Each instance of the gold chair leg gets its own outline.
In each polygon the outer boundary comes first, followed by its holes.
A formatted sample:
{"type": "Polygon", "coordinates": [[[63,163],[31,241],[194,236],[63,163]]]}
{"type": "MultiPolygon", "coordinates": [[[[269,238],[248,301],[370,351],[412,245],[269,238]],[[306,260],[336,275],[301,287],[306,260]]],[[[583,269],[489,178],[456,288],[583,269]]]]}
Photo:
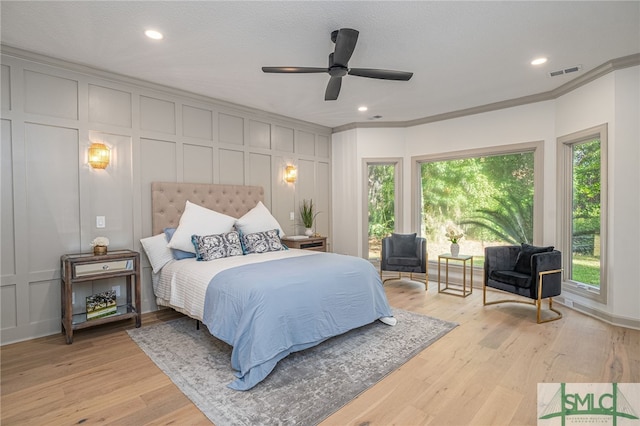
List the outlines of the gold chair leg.
{"type": "MultiPolygon", "coordinates": [[[[382,278],[383,274],[383,270],[380,270],[380,276],[383,283],[383,285],[388,281],[394,280],[398,280],[402,278],[402,272],[398,272],[398,276],[384,279],[382,278]]],[[[427,290],[428,276],[427,274],[427,278],[425,280],[425,293],[427,290]]],[[[411,281],[415,281],[413,277],[413,273],[410,272],[410,279],[411,281]]]]}
{"type": "Polygon", "coordinates": [[[532,301],[519,300],[515,299],[505,299],[488,302],[486,300],[486,283],[483,283],[483,305],[485,306],[504,303],[517,303],[530,305],[534,305],[536,308],[536,319],[538,324],[554,321],[562,318],[562,313],[553,307],[553,301],[552,297],[548,297],[549,310],[557,314],[549,319],[541,320],[542,290],[543,280],[543,276],[553,273],[558,273],[563,270],[559,269],[558,270],[544,271],[539,273],[538,298],[532,301]]]}
{"type": "MultiPolygon", "coordinates": [[[[401,279],[402,276],[400,272],[399,271],[397,279],[396,277],[386,278],[388,279],[383,279],[383,286],[385,282],[393,280],[397,280],[401,279]]],[[[380,273],[380,274],[382,280],[382,269],[380,273]]]]}
{"type": "Polygon", "coordinates": [[[555,270],[545,271],[539,272],[538,296],[537,303],[537,323],[539,324],[557,320],[562,318],[562,313],[553,307],[553,301],[552,297],[548,297],[549,310],[555,313],[556,315],[552,317],[545,320],[541,320],[541,314],[540,316],[542,301],[542,297],[543,277],[549,274],[556,273],[561,273],[563,269],[557,269],[555,270]]]}
{"type": "Polygon", "coordinates": [[[428,253],[425,252],[425,260],[426,264],[425,271],[425,292],[427,291],[429,278],[429,268],[428,257],[428,253]]]}
{"type": "MultiPolygon", "coordinates": [[[[427,291],[428,287],[428,271],[425,275],[425,292],[427,291]]],[[[410,273],[410,280],[414,281],[413,274],[413,273],[410,273]]]]}

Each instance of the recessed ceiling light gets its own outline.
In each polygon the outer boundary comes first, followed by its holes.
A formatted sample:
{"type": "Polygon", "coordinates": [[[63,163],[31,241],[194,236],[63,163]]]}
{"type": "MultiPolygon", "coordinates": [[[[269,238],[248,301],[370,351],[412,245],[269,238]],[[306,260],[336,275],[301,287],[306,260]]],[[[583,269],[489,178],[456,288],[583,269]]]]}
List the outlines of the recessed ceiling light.
{"type": "Polygon", "coordinates": [[[548,59],[545,57],[539,57],[541,58],[537,58],[531,61],[531,65],[540,65],[546,63],[548,59]]]}
{"type": "Polygon", "coordinates": [[[163,34],[155,30],[146,30],[144,33],[146,36],[152,39],[157,40],[163,39],[163,34]]]}
{"type": "Polygon", "coordinates": [[[363,112],[368,110],[368,107],[364,106],[360,106],[359,108],[358,106],[358,111],[363,112]]]}

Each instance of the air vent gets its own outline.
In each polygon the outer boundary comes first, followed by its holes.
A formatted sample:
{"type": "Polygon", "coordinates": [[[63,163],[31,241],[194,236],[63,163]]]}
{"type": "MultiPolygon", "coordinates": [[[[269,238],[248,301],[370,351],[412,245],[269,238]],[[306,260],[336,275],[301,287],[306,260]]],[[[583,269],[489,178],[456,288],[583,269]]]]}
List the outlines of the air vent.
{"type": "Polygon", "coordinates": [[[579,65],[571,67],[560,70],[549,72],[549,77],[554,77],[579,71],[582,69],[582,65],[579,65]]]}

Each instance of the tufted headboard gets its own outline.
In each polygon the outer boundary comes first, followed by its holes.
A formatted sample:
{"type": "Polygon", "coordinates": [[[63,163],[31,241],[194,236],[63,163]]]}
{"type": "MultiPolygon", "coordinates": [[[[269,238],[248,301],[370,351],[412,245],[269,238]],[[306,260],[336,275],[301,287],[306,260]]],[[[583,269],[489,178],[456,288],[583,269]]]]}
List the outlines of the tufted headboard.
{"type": "Polygon", "coordinates": [[[152,235],[162,234],[164,227],[177,227],[187,200],[191,202],[215,211],[237,218],[242,216],[264,199],[264,189],[259,186],[252,186],[230,185],[165,182],[152,182],[151,186],[152,202],[152,235]]]}

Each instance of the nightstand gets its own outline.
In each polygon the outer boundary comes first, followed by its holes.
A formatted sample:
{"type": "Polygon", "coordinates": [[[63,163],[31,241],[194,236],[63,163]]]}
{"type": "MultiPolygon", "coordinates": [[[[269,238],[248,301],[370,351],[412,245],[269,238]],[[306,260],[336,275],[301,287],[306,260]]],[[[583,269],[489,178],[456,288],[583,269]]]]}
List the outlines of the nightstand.
{"type": "Polygon", "coordinates": [[[288,248],[297,249],[311,250],[323,252],[327,251],[326,243],[327,237],[312,237],[300,239],[290,239],[285,237],[281,240],[288,248]]]}
{"type": "Polygon", "coordinates": [[[116,321],[134,318],[136,327],[141,327],[141,293],[140,270],[140,253],[130,250],[116,250],[97,256],[92,253],[68,254],[61,256],[61,273],[62,277],[61,290],[62,331],[65,335],[67,344],[73,343],[73,331],[116,321]],[[116,314],[88,320],[86,312],[73,314],[72,298],[74,285],[81,285],[94,281],[107,279],[121,277],[126,278],[126,303],[118,306],[116,314]]]}

